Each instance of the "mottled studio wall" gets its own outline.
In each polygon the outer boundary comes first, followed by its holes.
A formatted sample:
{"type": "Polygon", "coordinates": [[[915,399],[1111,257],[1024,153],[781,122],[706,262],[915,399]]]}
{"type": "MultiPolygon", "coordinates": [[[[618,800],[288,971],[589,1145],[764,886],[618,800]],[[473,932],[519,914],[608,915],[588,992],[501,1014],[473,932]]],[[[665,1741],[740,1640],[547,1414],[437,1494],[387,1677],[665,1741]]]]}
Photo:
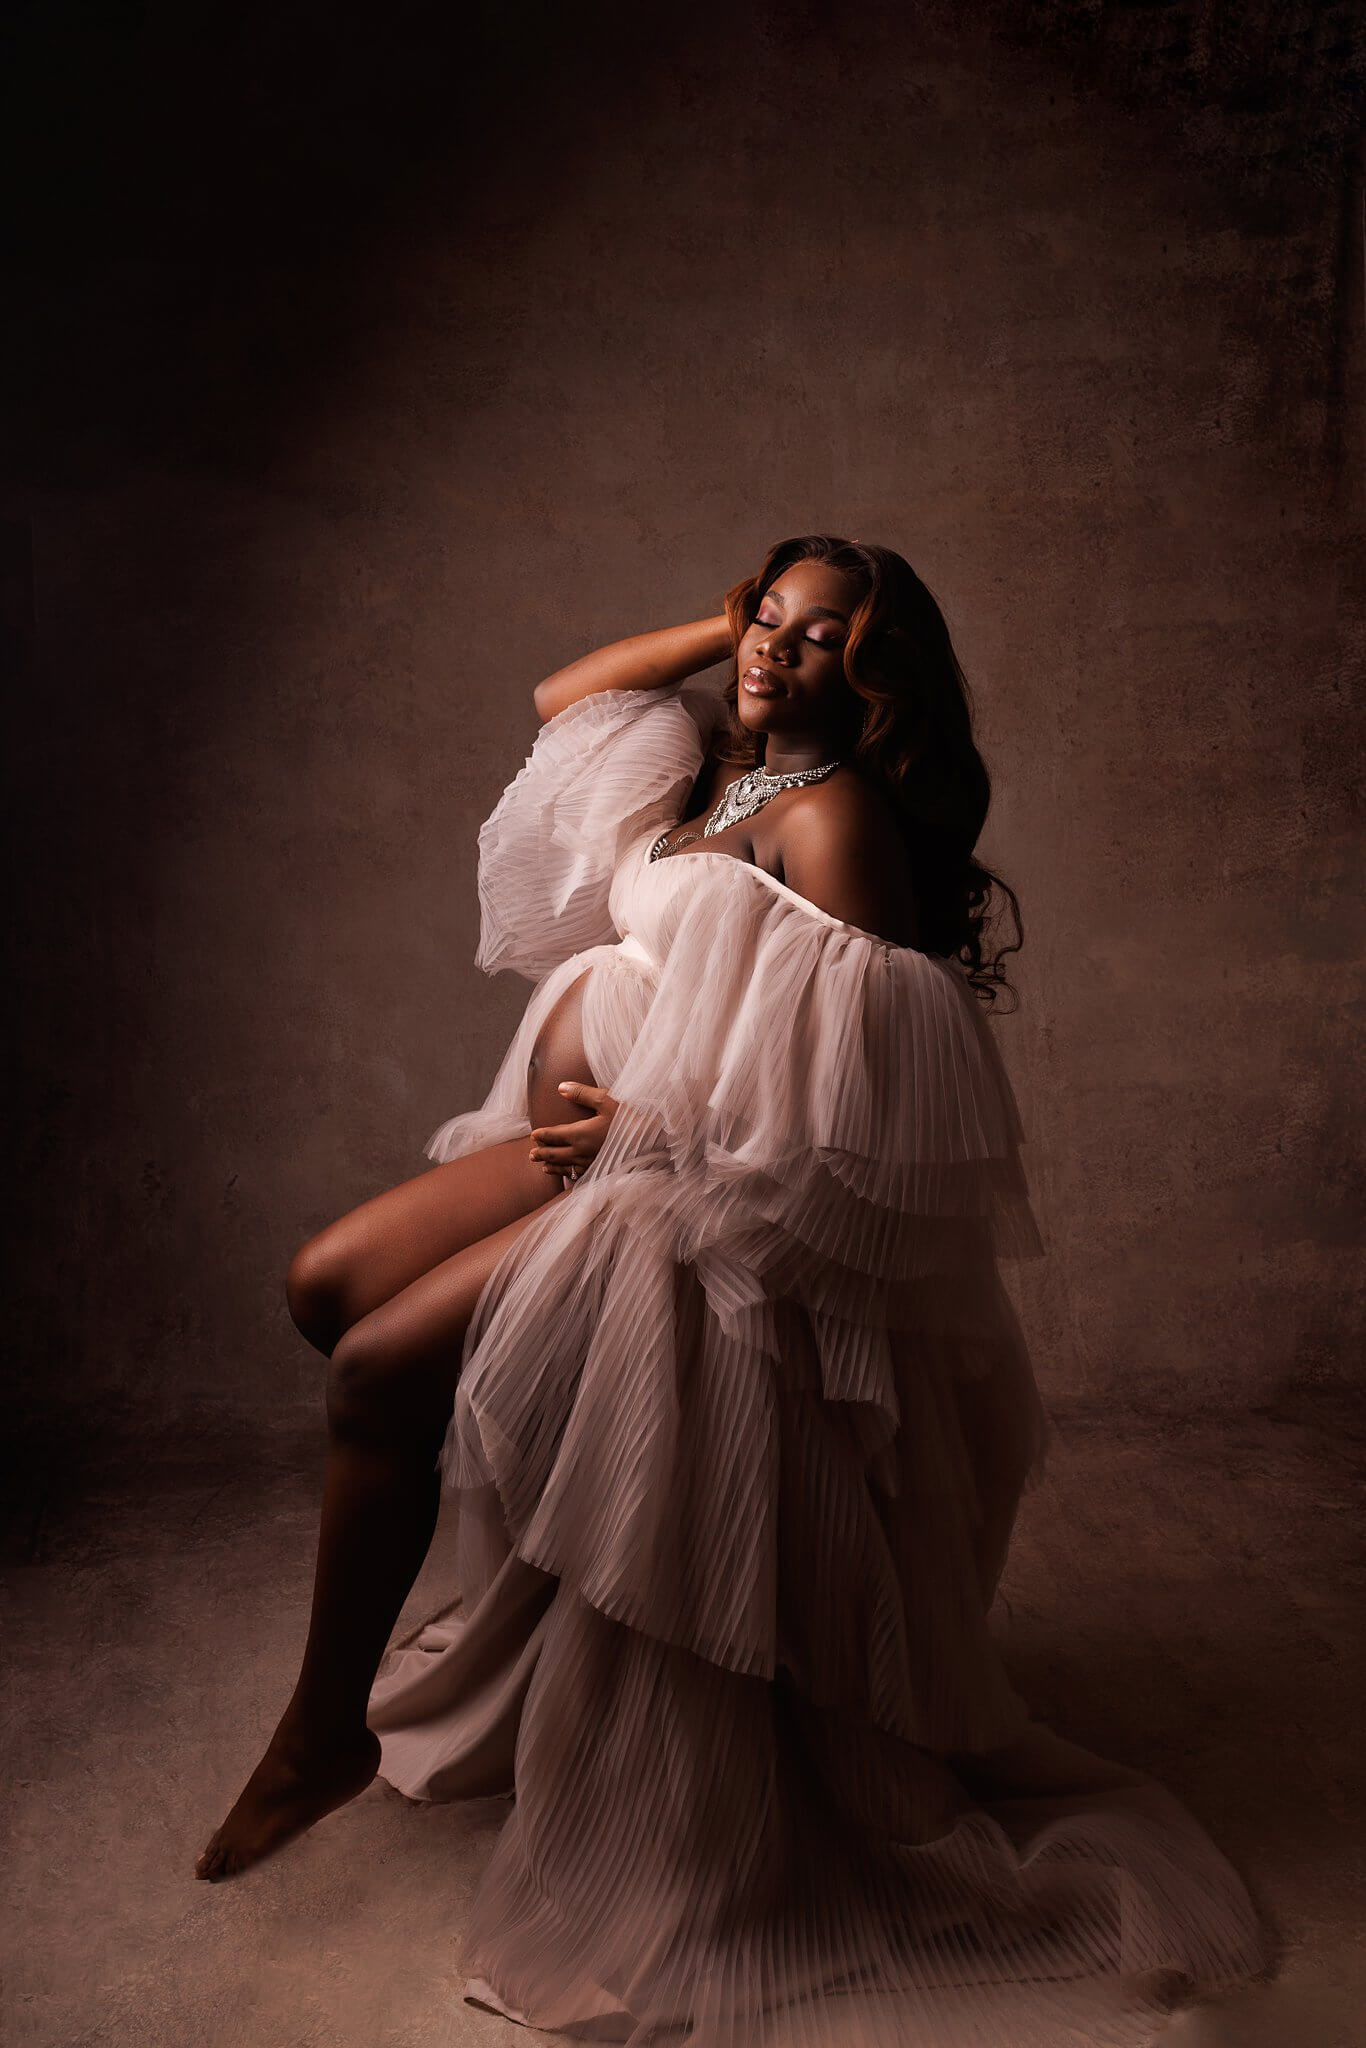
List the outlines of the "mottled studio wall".
{"type": "Polygon", "coordinates": [[[600,640],[708,611],[776,536],[817,528],[879,539],[904,551],[942,601],[974,687],[997,799],[983,844],[1025,906],[1020,1010],[997,1025],[1020,1095],[1049,1260],[1013,1274],[1046,1392],[1059,1403],[1272,1404],[1353,1371],[1350,1053],[1359,1040],[1362,941],[1348,697],[1360,637],[1363,359],[1359,171],[1344,140],[1353,58],[1335,9],[1278,9],[1225,51],[1212,10],[985,9],[967,29],[945,8],[526,11],[515,22],[399,7],[369,32],[289,6],[184,20],[151,7],[103,25],[61,8],[26,16],[19,129],[27,221],[5,494],[15,1011],[11,1332],[37,1418],[288,1423],[317,1408],[319,1365],[286,1320],[281,1277],[294,1245],[340,1210],[422,1167],[427,1132],[484,1091],[526,988],[476,975],[475,831],[532,743],[534,681],[600,640]]]}

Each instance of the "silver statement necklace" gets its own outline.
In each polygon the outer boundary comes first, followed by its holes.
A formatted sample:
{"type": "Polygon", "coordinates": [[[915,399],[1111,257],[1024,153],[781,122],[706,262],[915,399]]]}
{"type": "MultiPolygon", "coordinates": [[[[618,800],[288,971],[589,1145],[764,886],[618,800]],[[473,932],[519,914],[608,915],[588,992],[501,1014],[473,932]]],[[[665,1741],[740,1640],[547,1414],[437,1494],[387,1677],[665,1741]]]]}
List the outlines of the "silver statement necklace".
{"type": "Polygon", "coordinates": [[[781,790],[822,780],[841,764],[839,758],[811,768],[775,774],[758,765],[728,786],[719,802],[705,822],[703,831],[683,834],[670,846],[666,844],[671,827],[660,834],[650,848],[649,860],[660,858],[703,836],[713,836],[740,821],[753,815],[781,790]]]}

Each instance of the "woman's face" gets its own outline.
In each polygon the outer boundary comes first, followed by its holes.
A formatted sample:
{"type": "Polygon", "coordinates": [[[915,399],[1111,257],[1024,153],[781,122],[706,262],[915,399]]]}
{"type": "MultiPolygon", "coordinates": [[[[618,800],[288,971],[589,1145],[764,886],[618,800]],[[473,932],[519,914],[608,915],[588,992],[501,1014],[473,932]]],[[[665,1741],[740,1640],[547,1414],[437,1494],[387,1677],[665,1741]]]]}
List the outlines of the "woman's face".
{"type": "Polygon", "coordinates": [[[740,722],[752,731],[778,735],[834,733],[847,721],[854,695],[843,676],[843,652],[850,620],[861,591],[855,579],[820,562],[800,561],[781,571],[764,593],[753,622],[741,638],[737,652],[737,711],[740,722]]]}

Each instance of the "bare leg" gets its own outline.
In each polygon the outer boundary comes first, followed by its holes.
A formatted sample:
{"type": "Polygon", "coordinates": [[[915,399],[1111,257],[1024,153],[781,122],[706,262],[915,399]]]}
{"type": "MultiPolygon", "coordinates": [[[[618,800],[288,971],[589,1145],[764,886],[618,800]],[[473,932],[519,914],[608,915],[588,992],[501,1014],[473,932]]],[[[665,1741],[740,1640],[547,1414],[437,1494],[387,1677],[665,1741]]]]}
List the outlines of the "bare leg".
{"type": "MultiPolygon", "coordinates": [[[[290,1263],[285,1292],[295,1325],[315,1348],[328,1357],[345,1330],[451,1256],[522,1217],[560,1191],[561,1179],[530,1159],[530,1139],[518,1137],[431,1168],[363,1202],[303,1244],[290,1263]]],[[[580,1112],[552,1100],[536,1102],[533,1113],[543,1122],[567,1122],[580,1112]]]]}
{"type": "MultiPolygon", "coordinates": [[[[493,1266],[536,1213],[532,1209],[441,1262],[347,1328],[334,1346],[328,1392],[329,1443],[311,1621],[299,1681],[265,1754],[228,1816],[197,1861],[196,1875],[213,1881],[242,1871],[360,1792],[376,1774],[380,1745],[364,1722],[369,1692],[397,1616],[430,1545],[439,1497],[438,1453],[449,1421],[465,1330],[493,1266]]],[[[538,1176],[536,1209],[545,1206],[546,1178],[538,1176]]]]}

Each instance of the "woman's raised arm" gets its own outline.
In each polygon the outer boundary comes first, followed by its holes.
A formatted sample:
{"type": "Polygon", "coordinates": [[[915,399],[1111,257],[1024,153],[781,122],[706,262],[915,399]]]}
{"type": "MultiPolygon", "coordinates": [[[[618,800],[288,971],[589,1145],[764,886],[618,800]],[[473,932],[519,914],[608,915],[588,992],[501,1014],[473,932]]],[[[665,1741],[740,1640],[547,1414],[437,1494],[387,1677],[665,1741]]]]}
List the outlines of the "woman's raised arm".
{"type": "Polygon", "coordinates": [[[538,716],[544,722],[585,696],[612,689],[664,688],[717,663],[731,654],[733,643],[726,613],[707,618],[637,634],[601,647],[549,675],[536,685],[533,696],[538,716]]]}

